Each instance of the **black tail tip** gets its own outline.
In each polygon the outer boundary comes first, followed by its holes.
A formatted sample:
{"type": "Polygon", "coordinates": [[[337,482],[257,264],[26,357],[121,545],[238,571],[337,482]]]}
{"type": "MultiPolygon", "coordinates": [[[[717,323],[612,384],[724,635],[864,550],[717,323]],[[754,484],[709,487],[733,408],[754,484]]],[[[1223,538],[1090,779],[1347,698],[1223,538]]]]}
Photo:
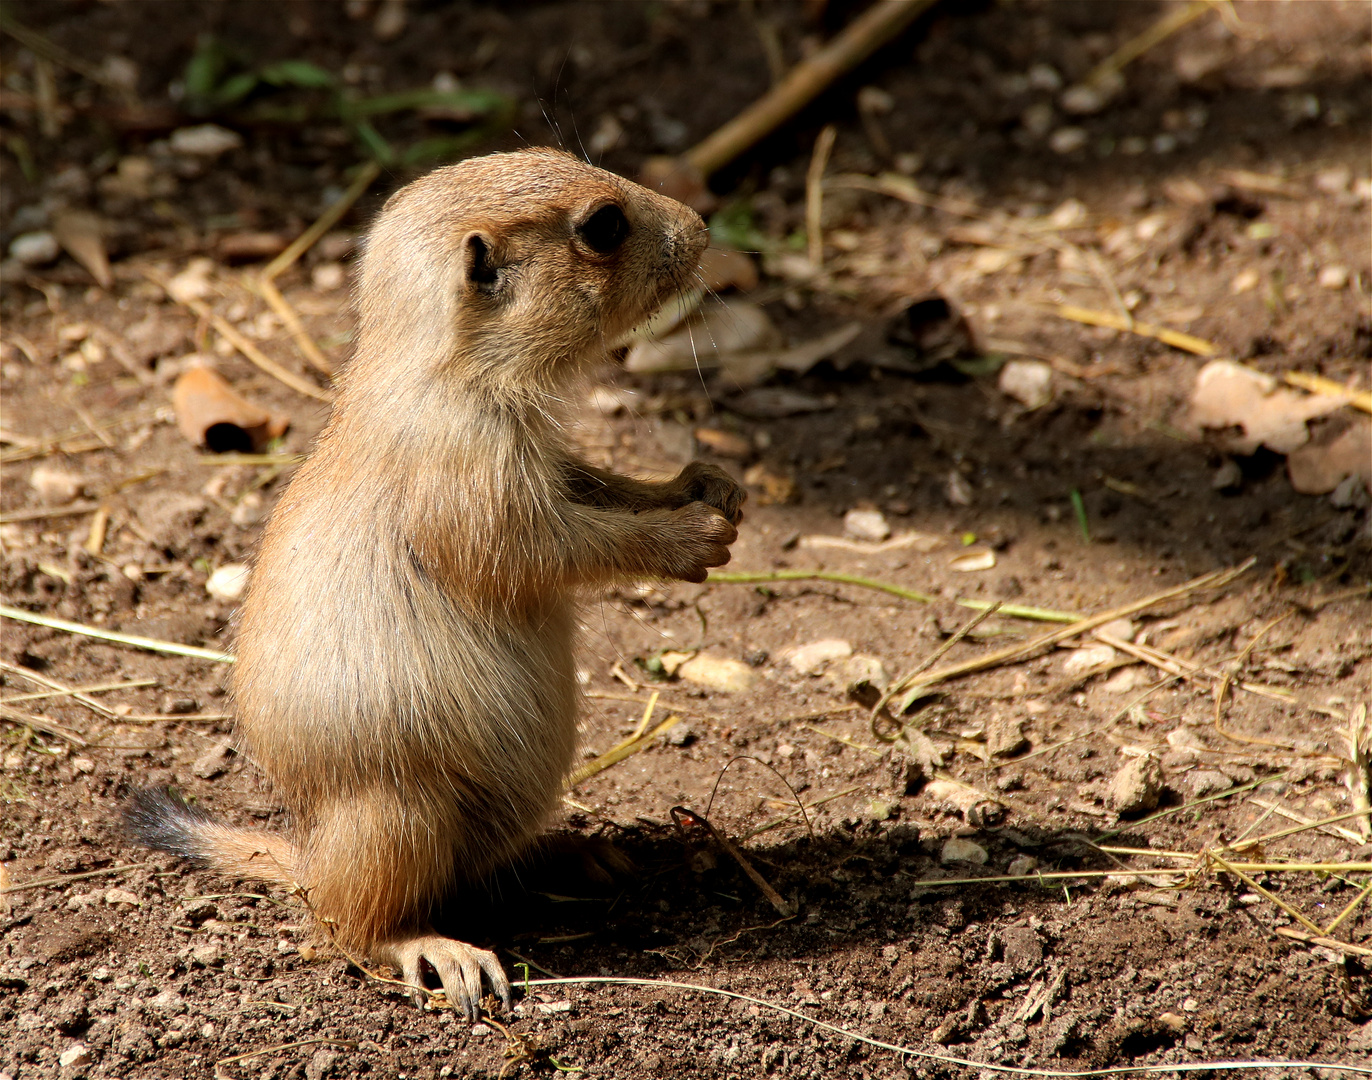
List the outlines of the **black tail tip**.
{"type": "Polygon", "coordinates": [[[213,820],[204,809],[189,804],[167,787],[134,790],[123,811],[124,829],[132,838],[149,847],[199,861],[205,861],[206,855],[199,827],[213,820]]]}

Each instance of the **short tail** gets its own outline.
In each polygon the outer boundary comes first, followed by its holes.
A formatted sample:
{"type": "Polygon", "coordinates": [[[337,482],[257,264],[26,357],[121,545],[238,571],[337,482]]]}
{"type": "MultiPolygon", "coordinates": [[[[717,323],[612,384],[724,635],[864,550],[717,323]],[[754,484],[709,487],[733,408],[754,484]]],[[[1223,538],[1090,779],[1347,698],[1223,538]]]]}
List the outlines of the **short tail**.
{"type": "Polygon", "coordinates": [[[155,849],[175,854],[234,877],[294,885],[297,854],[293,845],[283,837],[260,830],[238,828],[221,823],[202,808],[188,804],[164,787],[136,790],[124,808],[124,824],[127,832],[138,841],[155,849]]]}

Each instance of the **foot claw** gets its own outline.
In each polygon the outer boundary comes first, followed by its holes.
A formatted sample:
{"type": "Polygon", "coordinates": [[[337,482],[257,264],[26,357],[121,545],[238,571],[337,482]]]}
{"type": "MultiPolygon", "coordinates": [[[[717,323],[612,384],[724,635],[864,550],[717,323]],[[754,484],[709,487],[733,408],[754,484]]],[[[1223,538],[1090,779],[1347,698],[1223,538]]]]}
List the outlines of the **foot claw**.
{"type": "MultiPolygon", "coordinates": [[[[450,1005],[470,1020],[476,1021],[480,1011],[482,976],[483,972],[493,991],[507,1010],[511,1007],[511,988],[503,968],[495,954],[449,938],[429,934],[390,942],[376,949],[376,958],[401,969],[404,981],[416,988],[424,987],[421,961],[426,961],[434,968],[450,1005]]],[[[416,1004],[422,1006],[426,993],[417,988],[413,993],[416,1004]]]]}

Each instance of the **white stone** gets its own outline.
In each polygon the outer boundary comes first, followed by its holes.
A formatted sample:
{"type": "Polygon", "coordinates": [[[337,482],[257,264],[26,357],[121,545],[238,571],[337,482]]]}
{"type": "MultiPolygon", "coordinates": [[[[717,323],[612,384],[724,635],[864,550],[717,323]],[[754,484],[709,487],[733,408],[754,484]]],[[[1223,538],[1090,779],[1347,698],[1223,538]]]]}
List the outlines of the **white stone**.
{"type": "Polygon", "coordinates": [[[30,485],[45,504],[58,505],[72,502],[81,492],[83,481],[82,477],[50,464],[41,464],[32,470],[29,480],[30,485]]]}
{"type": "Polygon", "coordinates": [[[202,256],[190,260],[185,270],[172,277],[167,284],[167,290],[173,298],[182,304],[192,300],[200,300],[209,296],[212,290],[210,278],[215,268],[213,261],[202,256]]]}
{"type": "Polygon", "coordinates": [[[52,233],[44,230],[20,234],[11,241],[8,250],[10,256],[26,266],[40,266],[48,264],[56,260],[60,254],[60,246],[52,233]]]}
{"type": "Polygon", "coordinates": [[[195,126],[177,129],[172,134],[169,141],[170,147],[174,153],[196,156],[214,157],[243,145],[243,138],[234,132],[214,124],[204,124],[195,126]]]}
{"type": "Polygon", "coordinates": [[[1163,778],[1159,760],[1150,756],[1132,759],[1121,768],[1111,782],[1108,793],[1109,804],[1121,815],[1150,811],[1157,807],[1163,782],[1163,778]]]}
{"type": "Polygon", "coordinates": [[[206,592],[215,599],[226,601],[237,601],[244,595],[249,579],[249,568],[243,564],[226,564],[214,570],[205,584],[206,592]]]}
{"type": "Polygon", "coordinates": [[[90,1052],[84,1044],[75,1043],[61,1053],[58,1058],[59,1066],[65,1068],[87,1065],[91,1060],[90,1052]]]}
{"type": "Polygon", "coordinates": [[[1350,273],[1347,267],[1339,264],[1333,264],[1321,269],[1318,276],[1318,282],[1321,287],[1332,290],[1340,290],[1346,287],[1350,279],[1350,273]]]}
{"type": "Polygon", "coordinates": [[[685,681],[711,689],[734,693],[744,692],[752,688],[757,678],[756,671],[741,661],[700,653],[679,665],[676,675],[685,681]]]}
{"type": "Polygon", "coordinates": [[[1052,366],[1040,360],[1012,360],[1000,370],[1000,378],[997,382],[1001,392],[1021,403],[1027,409],[1039,409],[1052,400],[1052,366]]]}
{"type": "Polygon", "coordinates": [[[1072,126],[1059,128],[1049,137],[1049,146],[1055,152],[1061,154],[1070,154],[1082,148],[1087,143],[1088,135],[1083,128],[1072,126]]]}
{"type": "Polygon", "coordinates": [[[187,1006],[184,997],[172,990],[165,990],[146,1002],[150,1007],[160,1012],[170,1015],[179,1015],[187,1012],[187,1006]]]}
{"type": "Polygon", "coordinates": [[[1117,654],[1110,645],[1101,644],[1073,650],[1063,664],[1063,675],[1073,679],[1112,662],[1117,654]]]}
{"type": "Polygon", "coordinates": [[[792,648],[784,651],[782,657],[797,674],[804,675],[817,674],[829,661],[845,659],[853,655],[853,648],[850,642],[839,639],[823,639],[805,645],[792,648]]]}
{"type": "Polygon", "coordinates": [[[886,518],[879,510],[865,509],[853,509],[846,513],[844,519],[844,531],[855,538],[880,542],[888,538],[892,530],[886,518]]]}
{"type": "Polygon", "coordinates": [[[1116,695],[1121,695],[1132,691],[1148,682],[1148,676],[1141,665],[1133,665],[1121,669],[1103,684],[1102,688],[1105,692],[1116,695]]]}

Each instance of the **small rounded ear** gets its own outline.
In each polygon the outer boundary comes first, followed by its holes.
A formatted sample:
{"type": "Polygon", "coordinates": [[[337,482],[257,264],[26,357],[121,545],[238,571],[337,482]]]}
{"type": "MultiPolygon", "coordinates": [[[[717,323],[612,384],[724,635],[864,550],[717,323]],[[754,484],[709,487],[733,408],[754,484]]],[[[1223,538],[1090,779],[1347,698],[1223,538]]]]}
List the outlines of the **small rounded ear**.
{"type": "Polygon", "coordinates": [[[498,281],[498,268],[495,262],[493,241],[490,235],[474,230],[463,237],[460,248],[462,261],[461,270],[463,280],[478,291],[491,292],[498,281]]]}

